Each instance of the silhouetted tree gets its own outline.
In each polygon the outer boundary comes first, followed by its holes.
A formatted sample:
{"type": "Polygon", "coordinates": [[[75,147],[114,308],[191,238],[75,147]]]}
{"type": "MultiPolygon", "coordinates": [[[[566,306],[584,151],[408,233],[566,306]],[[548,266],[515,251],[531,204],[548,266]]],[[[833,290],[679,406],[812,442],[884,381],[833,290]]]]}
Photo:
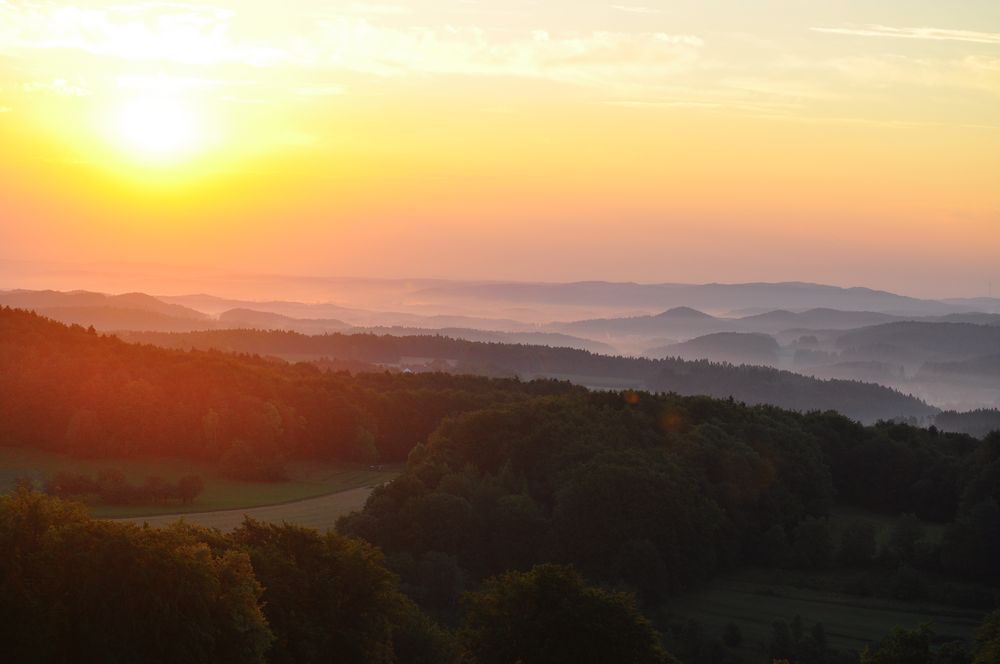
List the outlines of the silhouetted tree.
{"type": "Polygon", "coordinates": [[[975,649],[973,659],[973,664],[994,664],[1000,661],[1000,611],[994,611],[985,618],[977,630],[975,640],[975,649]]]}
{"type": "Polygon", "coordinates": [[[190,475],[179,478],[177,482],[175,493],[184,504],[190,504],[201,494],[204,489],[204,482],[200,476],[190,475]]]}
{"type": "Polygon", "coordinates": [[[861,656],[861,664],[932,664],[931,639],[932,634],[929,625],[925,624],[913,630],[906,630],[897,628],[877,645],[866,647],[861,656]]]}
{"type": "Polygon", "coordinates": [[[527,572],[512,572],[487,580],[482,590],[468,595],[465,601],[465,618],[462,633],[470,654],[481,664],[509,664],[514,661],[529,664],[546,664],[624,661],[637,663],[674,661],[661,647],[658,636],[648,621],[640,614],[629,596],[586,586],[580,576],[570,568],[543,564],[527,572]]]}

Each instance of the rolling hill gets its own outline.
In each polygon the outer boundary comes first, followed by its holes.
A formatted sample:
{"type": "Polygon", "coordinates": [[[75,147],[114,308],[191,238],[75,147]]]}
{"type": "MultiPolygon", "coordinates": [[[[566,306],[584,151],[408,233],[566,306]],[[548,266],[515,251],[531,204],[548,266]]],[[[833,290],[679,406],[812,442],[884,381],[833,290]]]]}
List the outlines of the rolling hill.
{"type": "Polygon", "coordinates": [[[751,404],[765,403],[801,411],[836,410],[850,417],[864,422],[901,417],[924,418],[932,416],[937,410],[916,398],[879,385],[843,380],[821,380],[767,367],[741,366],[675,359],[659,360],[601,355],[577,349],[464,341],[438,336],[401,337],[339,334],[308,336],[290,332],[264,332],[248,330],[222,330],[179,334],[129,333],[125,339],[177,349],[210,349],[304,360],[326,358],[366,362],[391,367],[419,368],[421,363],[429,370],[531,378],[546,377],[568,380],[583,385],[617,389],[632,388],[692,395],[728,397],[751,404]]]}
{"type": "Polygon", "coordinates": [[[909,316],[920,315],[935,315],[972,310],[977,307],[909,297],[867,288],[848,288],[801,282],[724,284],[644,284],[589,281],[570,283],[521,283],[447,284],[421,290],[415,294],[425,300],[438,302],[467,301],[546,305],[563,304],[606,306],[610,303],[623,307],[658,309],[687,306],[702,310],[721,312],[745,308],[782,309],[804,309],[822,307],[844,310],[873,311],[909,316]]]}
{"type": "Polygon", "coordinates": [[[750,333],[721,332],[703,336],[684,342],[651,349],[644,354],[648,357],[658,359],[670,357],[693,360],[704,359],[735,364],[744,364],[774,366],[778,363],[780,347],[773,337],[764,334],[750,333]]]}
{"type": "Polygon", "coordinates": [[[844,332],[837,337],[836,344],[844,356],[854,359],[870,359],[881,360],[891,358],[901,361],[918,362],[960,360],[1000,353],[1000,326],[939,322],[896,322],[844,332]]]}

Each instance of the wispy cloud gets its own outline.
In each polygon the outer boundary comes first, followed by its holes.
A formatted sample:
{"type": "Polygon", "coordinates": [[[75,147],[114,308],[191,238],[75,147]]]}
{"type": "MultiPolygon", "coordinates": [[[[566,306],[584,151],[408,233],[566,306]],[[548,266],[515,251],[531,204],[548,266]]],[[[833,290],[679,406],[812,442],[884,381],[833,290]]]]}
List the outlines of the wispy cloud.
{"type": "Polygon", "coordinates": [[[862,55],[832,59],[824,62],[823,67],[829,71],[835,72],[837,76],[853,82],[871,85],[875,89],[884,89],[886,85],[901,85],[961,89],[1000,95],[1000,59],[981,56],[968,56],[956,59],[938,59],[916,58],[899,55],[862,55]]]}
{"type": "Polygon", "coordinates": [[[395,5],[355,3],[339,14],[310,22],[294,15],[281,28],[265,34],[250,28],[241,11],[202,5],[155,2],[99,8],[78,7],[54,2],[0,3],[0,53],[27,55],[33,51],[59,52],[70,57],[77,52],[136,63],[165,63],[204,68],[222,65],[244,65],[259,69],[292,67],[314,72],[318,70],[364,73],[388,77],[408,74],[467,75],[541,78],[585,85],[633,84],[641,79],[653,79],[681,71],[699,59],[703,41],[695,35],[646,31],[632,32],[552,30],[516,31],[449,25],[434,26],[386,24],[379,19],[407,13],[395,5]]]}
{"type": "Polygon", "coordinates": [[[602,85],[633,84],[644,79],[653,80],[682,71],[694,65],[700,58],[703,42],[698,36],[657,32],[631,33],[602,31],[579,33],[561,33],[539,30],[528,33],[499,35],[478,27],[424,28],[392,29],[344,18],[326,23],[321,43],[332,45],[324,57],[327,65],[385,76],[394,76],[412,73],[542,78],[572,83],[602,85]]]}
{"type": "Polygon", "coordinates": [[[384,4],[364,3],[354,3],[348,8],[354,13],[370,15],[387,15],[396,16],[410,14],[411,10],[409,8],[399,5],[384,4]]]}
{"type": "Polygon", "coordinates": [[[663,14],[662,10],[657,8],[645,6],[611,4],[609,8],[622,12],[636,14],[652,15],[653,14],[663,14]]]}
{"type": "Polygon", "coordinates": [[[91,92],[89,85],[84,80],[71,81],[64,79],[60,79],[33,81],[25,83],[20,88],[27,93],[47,93],[65,97],[82,97],[89,96],[91,92]]]}
{"type": "Polygon", "coordinates": [[[921,27],[894,27],[875,24],[866,24],[858,26],[830,27],[813,27],[809,29],[815,32],[870,37],[880,37],[936,41],[954,41],[987,44],[1000,44],[1000,33],[921,27]]]}
{"type": "Polygon", "coordinates": [[[0,52],[23,50],[51,50],[74,51],[138,61],[164,61],[188,64],[216,64],[230,62],[264,66],[287,60],[291,56],[284,50],[267,44],[236,41],[232,36],[230,27],[234,12],[223,8],[192,4],[152,2],[97,8],[50,2],[5,3],[0,3],[0,52]]]}
{"type": "Polygon", "coordinates": [[[345,94],[345,87],[338,85],[313,85],[299,87],[294,89],[294,94],[305,97],[324,97],[337,96],[345,94]]]}

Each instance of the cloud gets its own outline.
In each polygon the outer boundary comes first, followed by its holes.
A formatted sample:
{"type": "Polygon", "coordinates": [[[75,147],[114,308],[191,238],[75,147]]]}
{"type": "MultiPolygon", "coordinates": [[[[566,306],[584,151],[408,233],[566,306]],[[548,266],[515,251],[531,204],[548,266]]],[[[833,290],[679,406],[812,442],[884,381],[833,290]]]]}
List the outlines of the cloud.
{"type": "Polygon", "coordinates": [[[81,80],[75,81],[70,81],[60,78],[47,81],[33,81],[22,84],[21,89],[27,93],[47,93],[65,97],[85,97],[91,94],[90,88],[86,82],[81,80]]]}
{"type": "Polygon", "coordinates": [[[644,6],[621,5],[613,4],[609,8],[622,12],[636,14],[650,15],[663,13],[662,9],[644,6]]]}
{"type": "Polygon", "coordinates": [[[826,69],[834,72],[840,77],[853,82],[871,85],[875,89],[884,89],[887,84],[948,88],[984,92],[1000,96],[1000,59],[981,56],[968,56],[956,59],[916,58],[899,55],[863,55],[831,59],[822,64],[826,69]]]}
{"type": "Polygon", "coordinates": [[[339,85],[313,85],[294,88],[294,93],[300,96],[307,97],[327,97],[344,95],[346,91],[344,87],[339,85]]]}
{"type": "Polygon", "coordinates": [[[937,41],[955,41],[986,44],[1000,44],[1000,33],[921,27],[893,27],[875,24],[868,24],[859,26],[835,27],[811,27],[811,31],[823,33],[873,37],[883,37],[909,39],[937,41]]]}
{"type": "Polygon", "coordinates": [[[235,13],[224,8],[180,3],[155,2],[117,5],[101,8],[82,7],[52,2],[5,3],[0,3],[0,52],[27,50],[75,51],[136,61],[172,62],[186,64],[215,64],[229,62],[265,66],[288,60],[291,56],[282,49],[265,44],[234,40],[230,25],[235,13]]]}
{"type": "Polygon", "coordinates": [[[399,5],[380,4],[368,3],[355,3],[350,6],[350,10],[354,13],[370,15],[379,15],[396,16],[410,14],[411,10],[409,8],[399,5]]]}
{"type": "Polygon", "coordinates": [[[687,69],[699,60],[703,41],[695,35],[677,35],[659,32],[631,33],[601,31],[582,33],[555,33],[544,30],[501,36],[478,27],[418,28],[390,29],[349,18],[326,22],[323,43],[331,46],[326,56],[329,65],[386,76],[413,73],[542,78],[582,84],[604,84],[633,83],[640,79],[654,79],[687,69]]]}
{"type": "Polygon", "coordinates": [[[397,18],[406,12],[394,5],[355,3],[340,13],[323,18],[291,14],[279,21],[258,7],[230,9],[201,5],[155,2],[99,8],[87,8],[51,2],[0,3],[0,52],[38,61],[30,52],[43,50],[62,54],[67,62],[77,52],[135,63],[160,63],[196,67],[239,64],[261,69],[293,67],[305,73],[321,70],[372,74],[385,77],[413,74],[497,76],[540,78],[576,84],[605,86],[634,85],[644,79],[653,80],[688,69],[699,60],[703,41],[694,35],[653,32],[491,30],[473,26],[432,26],[385,24],[383,18],[397,18]]]}

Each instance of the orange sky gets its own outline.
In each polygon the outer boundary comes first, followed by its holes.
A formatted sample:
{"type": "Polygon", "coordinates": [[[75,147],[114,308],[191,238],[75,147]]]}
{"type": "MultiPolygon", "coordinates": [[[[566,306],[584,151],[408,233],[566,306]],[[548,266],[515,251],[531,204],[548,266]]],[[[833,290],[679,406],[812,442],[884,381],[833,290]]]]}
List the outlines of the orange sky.
{"type": "Polygon", "coordinates": [[[0,11],[0,259],[100,266],[117,262],[205,266],[255,273],[570,280],[713,281],[802,280],[881,287],[918,295],[980,295],[1000,275],[1000,6],[993,2],[846,2],[820,8],[789,0],[699,0],[620,5],[592,2],[496,3],[428,0],[389,4],[298,2],[290,6],[225,0],[213,3],[1,2],[0,11]]]}

